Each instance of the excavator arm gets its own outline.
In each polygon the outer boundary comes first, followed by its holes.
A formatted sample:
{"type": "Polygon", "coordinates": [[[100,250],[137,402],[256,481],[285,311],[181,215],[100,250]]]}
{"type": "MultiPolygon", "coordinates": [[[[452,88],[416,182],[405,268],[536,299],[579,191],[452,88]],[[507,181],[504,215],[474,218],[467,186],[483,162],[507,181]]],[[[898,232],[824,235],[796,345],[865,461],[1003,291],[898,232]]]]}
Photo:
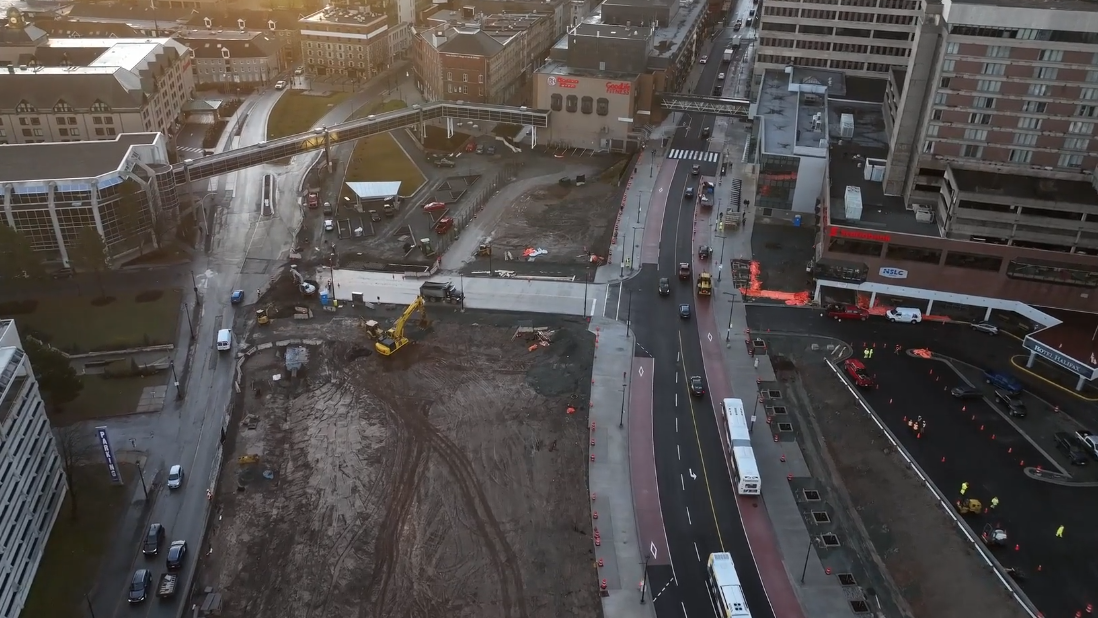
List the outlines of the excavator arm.
{"type": "Polygon", "coordinates": [[[425,321],[426,316],[425,303],[422,297],[417,296],[415,300],[409,305],[395,323],[393,327],[387,330],[381,340],[375,343],[375,348],[378,353],[387,356],[391,355],[409,342],[404,335],[404,331],[407,321],[417,312],[421,312],[425,321]]]}

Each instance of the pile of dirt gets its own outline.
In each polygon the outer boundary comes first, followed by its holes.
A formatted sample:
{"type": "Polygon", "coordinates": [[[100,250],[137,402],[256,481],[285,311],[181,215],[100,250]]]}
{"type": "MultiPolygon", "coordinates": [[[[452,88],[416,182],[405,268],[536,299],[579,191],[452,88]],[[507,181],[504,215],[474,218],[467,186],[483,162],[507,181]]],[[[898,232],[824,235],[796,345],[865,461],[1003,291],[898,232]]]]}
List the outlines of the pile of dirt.
{"type": "MultiPolygon", "coordinates": [[[[526,374],[528,384],[540,395],[547,397],[554,397],[576,395],[579,400],[586,401],[590,388],[590,372],[587,368],[586,360],[591,358],[594,350],[593,337],[588,333],[577,334],[569,330],[557,330],[552,338],[550,359],[546,362],[535,363],[526,374]]],[[[530,354],[539,354],[547,348],[540,348],[530,354]]]]}

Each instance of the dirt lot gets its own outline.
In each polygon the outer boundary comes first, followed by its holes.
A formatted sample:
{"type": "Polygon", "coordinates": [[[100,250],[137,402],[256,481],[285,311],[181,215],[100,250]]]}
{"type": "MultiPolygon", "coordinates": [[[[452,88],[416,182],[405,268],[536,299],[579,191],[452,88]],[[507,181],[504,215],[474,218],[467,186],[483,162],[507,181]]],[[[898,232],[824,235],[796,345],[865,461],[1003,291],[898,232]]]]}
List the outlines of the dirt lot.
{"type": "Polygon", "coordinates": [[[327,344],[310,348],[307,368],[296,379],[273,382],[269,376],[286,371],[272,349],[258,353],[247,362],[245,391],[235,415],[208,556],[199,574],[199,586],[212,586],[224,595],[224,617],[344,616],[597,617],[601,612],[594,584],[586,485],[586,413],[567,415],[567,403],[588,401],[592,341],[582,324],[535,321],[558,330],[551,346],[527,352],[528,342],[513,339],[515,316],[439,313],[429,330],[409,333],[417,343],[386,359],[374,354],[355,317],[299,322],[278,319],[258,334],[271,341],[289,336],[324,338],[327,344]],[[257,463],[240,463],[248,455],[257,457],[257,463]]]}
{"type": "Polygon", "coordinates": [[[777,379],[793,388],[803,388],[809,394],[813,409],[803,435],[816,437],[815,450],[826,455],[824,467],[832,473],[831,482],[849,497],[849,511],[857,515],[875,550],[877,562],[882,563],[914,616],[960,616],[985,615],[1000,618],[1022,618],[1026,615],[1004,592],[981,558],[964,539],[921,482],[823,361],[822,353],[808,351],[809,340],[797,337],[771,337],[768,342],[771,354],[782,354],[788,362],[776,362],[777,379]]]}
{"type": "Polygon", "coordinates": [[[759,262],[761,271],[759,277],[765,290],[788,292],[802,292],[810,288],[805,269],[809,261],[813,256],[815,237],[815,230],[810,227],[795,227],[787,225],[765,224],[756,223],[753,228],[751,242],[752,257],[759,262]]]}

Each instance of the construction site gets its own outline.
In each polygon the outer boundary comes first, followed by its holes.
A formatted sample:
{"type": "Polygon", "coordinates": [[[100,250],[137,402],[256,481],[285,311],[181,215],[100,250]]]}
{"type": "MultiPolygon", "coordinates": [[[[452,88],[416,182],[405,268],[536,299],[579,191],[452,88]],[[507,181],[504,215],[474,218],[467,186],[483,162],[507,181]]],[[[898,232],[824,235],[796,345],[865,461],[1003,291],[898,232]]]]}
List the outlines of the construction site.
{"type": "MultiPolygon", "coordinates": [[[[220,596],[223,617],[258,618],[294,616],[457,616],[515,618],[596,617],[601,614],[593,562],[587,488],[587,410],[594,343],[583,322],[539,315],[462,312],[432,304],[430,315],[419,298],[413,305],[346,308],[304,320],[276,317],[276,309],[240,345],[245,354],[240,389],[226,437],[225,457],[206,546],[195,584],[220,596]]],[[[284,277],[282,295],[301,294],[284,277]]]]}

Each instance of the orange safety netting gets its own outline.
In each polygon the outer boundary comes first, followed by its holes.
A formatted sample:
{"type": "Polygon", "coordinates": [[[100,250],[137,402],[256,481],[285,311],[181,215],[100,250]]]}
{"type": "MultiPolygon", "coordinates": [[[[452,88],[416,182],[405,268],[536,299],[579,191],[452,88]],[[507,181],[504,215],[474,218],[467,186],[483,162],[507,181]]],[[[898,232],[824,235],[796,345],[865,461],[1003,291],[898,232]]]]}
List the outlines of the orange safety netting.
{"type": "Polygon", "coordinates": [[[781,301],[788,305],[797,306],[806,305],[809,301],[811,296],[809,291],[791,293],[789,292],[763,290],[760,275],[761,268],[758,261],[752,260],[749,268],[750,278],[748,286],[740,289],[742,295],[755,298],[761,298],[781,301]]]}

